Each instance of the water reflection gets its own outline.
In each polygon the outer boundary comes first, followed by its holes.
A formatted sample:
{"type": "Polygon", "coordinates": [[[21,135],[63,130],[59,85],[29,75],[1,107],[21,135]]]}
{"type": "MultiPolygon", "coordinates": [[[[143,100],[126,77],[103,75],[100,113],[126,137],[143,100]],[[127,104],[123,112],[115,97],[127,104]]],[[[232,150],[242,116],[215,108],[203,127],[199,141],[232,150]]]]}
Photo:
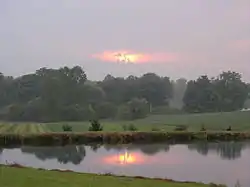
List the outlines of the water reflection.
{"type": "Polygon", "coordinates": [[[170,148],[170,145],[166,144],[156,144],[150,145],[136,144],[132,144],[130,145],[120,145],[116,146],[110,145],[104,145],[104,148],[108,151],[112,150],[121,151],[125,149],[129,151],[140,151],[145,154],[149,156],[152,156],[160,152],[168,152],[170,148]]]}
{"type": "Polygon", "coordinates": [[[123,165],[138,164],[143,164],[145,161],[146,160],[144,155],[137,153],[130,152],[126,150],[126,151],[123,152],[125,153],[121,153],[116,155],[111,155],[103,158],[104,163],[111,164],[119,164],[123,165]]]}
{"type": "Polygon", "coordinates": [[[22,147],[21,150],[24,153],[29,153],[33,154],[39,159],[44,161],[47,159],[51,159],[55,158],[60,163],[66,164],[68,163],[72,163],[76,165],[81,163],[86,155],[86,151],[84,146],[66,146],[62,147],[22,147]]]}
{"type": "Polygon", "coordinates": [[[199,143],[187,145],[190,150],[195,150],[199,153],[206,156],[209,152],[215,152],[223,159],[233,160],[241,157],[241,150],[247,147],[247,144],[242,142],[229,142],[213,143],[201,142],[199,143]]]}
{"type": "MultiPolygon", "coordinates": [[[[85,147],[82,145],[80,146],[76,146],[54,147],[22,147],[21,150],[23,153],[27,153],[34,154],[38,159],[43,160],[55,158],[59,161],[58,162],[66,164],[67,163],[79,164],[83,160],[86,155],[85,147]]],[[[144,145],[140,144],[136,145],[133,144],[129,145],[92,145],[88,147],[95,153],[101,148],[103,148],[108,152],[113,150],[119,153],[126,151],[122,156],[117,155],[113,155],[113,160],[116,160],[122,157],[125,158],[127,153],[127,160],[131,163],[135,156],[133,152],[138,152],[139,150],[142,154],[136,153],[137,157],[142,159],[142,155],[153,156],[161,152],[166,153],[170,150],[171,145],[165,144],[144,145]]],[[[223,159],[232,160],[236,159],[241,157],[241,153],[242,149],[246,148],[248,144],[243,142],[228,142],[214,143],[198,142],[200,143],[190,144],[186,145],[190,151],[194,150],[202,155],[206,156],[210,153],[215,153],[223,159]]],[[[4,150],[0,149],[0,154],[4,150]]]]}
{"type": "Polygon", "coordinates": [[[92,144],[94,145],[90,145],[90,147],[93,152],[97,152],[98,149],[102,147],[102,145],[98,144],[92,144]]]}
{"type": "Polygon", "coordinates": [[[193,181],[209,183],[210,182],[227,184],[229,187],[233,187],[238,179],[242,182],[242,187],[250,187],[250,181],[249,177],[250,169],[250,164],[249,160],[250,152],[250,142],[231,142],[211,143],[199,142],[201,143],[172,145],[164,144],[152,144],[144,145],[140,144],[124,145],[104,145],[78,146],[74,145],[62,147],[25,147],[10,149],[0,149],[0,163],[5,164],[5,160],[9,163],[18,163],[26,166],[38,168],[53,169],[68,169],[79,172],[102,173],[113,173],[119,175],[125,175],[151,177],[168,178],[181,181],[193,181]]]}

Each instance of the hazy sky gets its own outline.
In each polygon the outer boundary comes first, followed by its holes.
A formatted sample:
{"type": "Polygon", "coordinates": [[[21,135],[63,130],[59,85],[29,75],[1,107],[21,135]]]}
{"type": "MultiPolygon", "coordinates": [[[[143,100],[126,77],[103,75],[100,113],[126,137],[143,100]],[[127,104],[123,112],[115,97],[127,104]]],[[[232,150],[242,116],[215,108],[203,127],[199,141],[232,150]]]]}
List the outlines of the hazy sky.
{"type": "Polygon", "coordinates": [[[110,73],[116,76],[139,75],[148,72],[154,72],[160,75],[169,76],[173,78],[184,77],[191,79],[203,74],[211,76],[219,74],[223,70],[234,70],[243,74],[244,79],[250,81],[250,0],[128,0],[124,1],[114,0],[0,0],[0,71],[8,75],[16,75],[32,72],[41,67],[57,68],[66,65],[70,66],[77,65],[83,66],[90,79],[102,79],[106,74],[110,73]],[[115,51],[118,50],[127,50],[151,56],[160,56],[161,60],[152,57],[151,61],[138,64],[123,64],[105,61],[93,58],[93,54],[98,54],[108,51],[115,51]]]}

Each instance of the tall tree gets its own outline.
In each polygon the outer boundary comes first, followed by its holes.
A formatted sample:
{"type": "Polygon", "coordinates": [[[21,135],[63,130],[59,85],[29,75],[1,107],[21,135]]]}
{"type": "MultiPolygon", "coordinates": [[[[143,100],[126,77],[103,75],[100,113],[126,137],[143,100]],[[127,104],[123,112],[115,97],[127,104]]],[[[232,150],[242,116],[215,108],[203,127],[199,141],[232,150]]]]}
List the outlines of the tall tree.
{"type": "Polygon", "coordinates": [[[231,111],[240,109],[243,107],[246,100],[248,96],[248,88],[246,83],[245,83],[241,80],[241,76],[239,73],[228,71],[229,72],[224,72],[218,76],[218,77],[213,83],[216,92],[219,97],[218,108],[221,111],[231,111]]]}
{"type": "Polygon", "coordinates": [[[167,77],[162,78],[157,75],[153,73],[146,73],[148,74],[144,74],[139,80],[139,97],[144,98],[151,104],[154,106],[166,104],[168,104],[169,100],[172,96],[172,86],[169,78],[167,77]]]}
{"type": "Polygon", "coordinates": [[[206,76],[200,76],[197,80],[188,82],[187,89],[184,96],[183,100],[185,105],[184,106],[184,110],[191,112],[205,112],[228,111],[232,111],[241,109],[244,105],[249,93],[248,89],[247,84],[242,81],[240,73],[230,72],[224,72],[215,79],[210,79],[206,76]]]}

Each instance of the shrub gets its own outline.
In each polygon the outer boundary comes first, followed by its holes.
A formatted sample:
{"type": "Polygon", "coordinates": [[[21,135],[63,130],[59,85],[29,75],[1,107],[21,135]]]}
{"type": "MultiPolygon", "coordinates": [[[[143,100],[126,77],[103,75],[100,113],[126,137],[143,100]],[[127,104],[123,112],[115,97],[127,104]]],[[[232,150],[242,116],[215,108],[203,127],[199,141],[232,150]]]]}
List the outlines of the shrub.
{"type": "Polygon", "coordinates": [[[178,125],[180,126],[176,126],[174,130],[177,131],[185,131],[189,128],[185,125],[178,125]]]}
{"type": "Polygon", "coordinates": [[[152,127],[151,131],[160,131],[160,129],[155,127],[152,127]]]}
{"type": "Polygon", "coordinates": [[[91,124],[90,128],[89,126],[89,131],[102,131],[103,129],[103,128],[99,122],[98,120],[90,120],[91,124]]]}
{"type": "Polygon", "coordinates": [[[130,125],[123,125],[122,127],[124,131],[137,131],[138,129],[132,124],[128,124],[130,125]]]}
{"type": "Polygon", "coordinates": [[[68,125],[69,124],[64,124],[62,127],[63,131],[66,132],[71,132],[72,130],[72,126],[68,125]]]}
{"type": "Polygon", "coordinates": [[[130,125],[123,125],[122,127],[124,131],[137,131],[138,129],[132,124],[128,124],[130,125]]]}
{"type": "Polygon", "coordinates": [[[138,130],[133,124],[129,124],[128,129],[130,131],[137,131],[138,130]]]}
{"type": "Polygon", "coordinates": [[[227,131],[232,131],[232,129],[230,125],[226,130],[227,131]]]}
{"type": "Polygon", "coordinates": [[[206,131],[206,127],[205,129],[204,125],[202,125],[200,131],[206,131]]]}
{"type": "Polygon", "coordinates": [[[127,131],[128,129],[127,125],[123,125],[122,127],[124,131],[127,131]]]}

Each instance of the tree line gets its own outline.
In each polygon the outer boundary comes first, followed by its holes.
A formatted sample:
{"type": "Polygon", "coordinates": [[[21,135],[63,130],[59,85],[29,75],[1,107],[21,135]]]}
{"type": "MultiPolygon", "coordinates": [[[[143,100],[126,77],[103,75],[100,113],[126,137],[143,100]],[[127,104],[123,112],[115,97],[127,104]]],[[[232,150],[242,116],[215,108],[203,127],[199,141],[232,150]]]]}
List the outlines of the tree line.
{"type": "Polygon", "coordinates": [[[133,76],[129,76],[125,78],[108,75],[101,81],[89,81],[85,72],[79,65],[71,68],[67,67],[56,69],[41,68],[33,73],[14,78],[0,73],[0,119],[14,121],[36,121],[40,122],[61,121],[75,121],[97,119],[114,118],[131,120],[144,117],[150,113],[161,110],[163,112],[177,111],[171,108],[178,108],[178,112],[204,112],[231,111],[241,109],[248,97],[250,88],[249,84],[243,82],[239,73],[233,72],[224,72],[217,77],[209,79],[207,76],[202,76],[195,80],[188,81],[185,79],[181,79],[174,81],[167,77],[163,77],[159,76],[154,73],[147,73],[139,77],[133,76]]]}

